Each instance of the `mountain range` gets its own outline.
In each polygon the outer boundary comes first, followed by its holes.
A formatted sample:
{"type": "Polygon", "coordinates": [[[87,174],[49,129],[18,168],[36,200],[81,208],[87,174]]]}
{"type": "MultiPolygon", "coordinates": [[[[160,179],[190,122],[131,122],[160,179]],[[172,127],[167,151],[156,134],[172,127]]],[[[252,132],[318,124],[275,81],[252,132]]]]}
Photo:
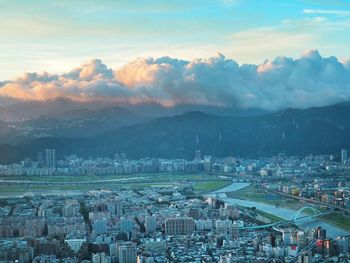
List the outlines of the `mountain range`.
{"type": "Polygon", "coordinates": [[[282,152],[289,155],[324,154],[338,154],[342,148],[350,149],[350,103],[343,103],[324,107],[316,107],[305,109],[288,109],[272,113],[268,113],[249,111],[243,111],[221,110],[221,115],[200,111],[191,111],[170,116],[146,116],[122,107],[108,106],[91,109],[87,108],[69,108],[64,112],[54,112],[21,121],[0,121],[0,136],[3,142],[0,146],[0,163],[16,162],[26,157],[36,160],[36,153],[46,148],[55,148],[59,157],[75,153],[82,157],[97,156],[112,156],[116,153],[124,152],[130,158],[156,157],[193,159],[194,151],[198,149],[204,154],[219,156],[235,156],[254,157],[269,156],[282,152]]]}

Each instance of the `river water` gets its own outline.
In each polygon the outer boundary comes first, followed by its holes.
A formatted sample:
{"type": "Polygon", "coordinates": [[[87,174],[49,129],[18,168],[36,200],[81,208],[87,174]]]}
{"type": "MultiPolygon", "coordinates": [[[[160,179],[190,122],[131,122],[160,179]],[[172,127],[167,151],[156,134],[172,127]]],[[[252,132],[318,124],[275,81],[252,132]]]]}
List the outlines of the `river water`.
{"type": "MultiPolygon", "coordinates": [[[[238,199],[232,198],[227,197],[225,193],[236,191],[241,189],[249,185],[249,183],[232,183],[231,185],[219,190],[212,192],[212,195],[216,195],[221,200],[227,203],[247,207],[255,207],[260,210],[267,213],[277,216],[283,219],[289,220],[297,211],[292,209],[287,208],[277,207],[271,205],[258,202],[238,199]]],[[[313,219],[306,219],[298,221],[297,225],[302,229],[311,228],[315,228],[319,226],[326,229],[328,237],[335,238],[338,236],[349,235],[350,233],[344,230],[325,222],[313,219]]],[[[306,214],[301,214],[302,216],[306,214]]]]}

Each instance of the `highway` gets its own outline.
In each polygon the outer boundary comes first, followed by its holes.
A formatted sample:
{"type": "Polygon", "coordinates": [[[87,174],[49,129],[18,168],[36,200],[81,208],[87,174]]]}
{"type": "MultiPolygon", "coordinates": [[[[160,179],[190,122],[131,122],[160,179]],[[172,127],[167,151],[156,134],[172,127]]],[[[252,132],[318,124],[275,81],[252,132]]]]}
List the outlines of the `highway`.
{"type": "Polygon", "coordinates": [[[315,200],[313,200],[309,198],[305,198],[288,194],[282,192],[276,191],[269,191],[272,193],[283,196],[290,198],[292,198],[296,199],[300,201],[309,202],[307,203],[312,203],[324,206],[331,208],[337,209],[345,212],[350,213],[350,209],[343,208],[335,205],[330,204],[315,200]]]}
{"type": "Polygon", "coordinates": [[[315,240],[309,244],[301,250],[298,252],[296,256],[289,260],[289,263],[297,262],[295,261],[298,260],[298,256],[303,253],[307,251],[312,251],[316,246],[316,242],[315,240]]]}

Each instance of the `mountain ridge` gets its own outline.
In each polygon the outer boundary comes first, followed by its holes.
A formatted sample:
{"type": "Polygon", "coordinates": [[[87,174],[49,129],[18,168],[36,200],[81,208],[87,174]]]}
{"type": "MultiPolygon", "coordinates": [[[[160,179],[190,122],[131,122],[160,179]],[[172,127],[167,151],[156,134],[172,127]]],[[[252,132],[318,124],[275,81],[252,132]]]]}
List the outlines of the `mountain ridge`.
{"type": "Polygon", "coordinates": [[[291,155],[304,155],[312,153],[319,154],[336,154],[343,148],[350,148],[350,104],[338,104],[324,107],[315,107],[303,110],[291,109],[260,116],[238,117],[216,115],[195,111],[188,112],[180,115],[161,117],[140,123],[116,128],[90,138],[43,138],[28,141],[14,145],[0,145],[0,161],[4,163],[16,161],[25,156],[35,158],[36,152],[46,148],[56,148],[59,156],[75,153],[84,157],[95,156],[112,156],[118,152],[125,152],[129,158],[154,157],[179,158],[191,159],[198,148],[204,154],[219,156],[241,156],[250,157],[269,156],[282,152],[291,155]],[[5,151],[12,158],[6,157],[5,151]]]}

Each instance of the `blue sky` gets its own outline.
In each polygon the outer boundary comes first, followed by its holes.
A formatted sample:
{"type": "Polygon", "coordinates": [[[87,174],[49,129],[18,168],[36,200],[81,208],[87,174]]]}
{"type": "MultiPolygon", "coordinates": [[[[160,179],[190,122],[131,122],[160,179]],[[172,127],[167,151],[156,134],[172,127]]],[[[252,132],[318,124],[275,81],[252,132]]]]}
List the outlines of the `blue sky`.
{"type": "Polygon", "coordinates": [[[102,1],[78,1],[58,1],[0,0],[0,80],[12,79],[25,72],[43,72],[60,73],[65,72],[91,59],[98,58],[111,67],[118,67],[138,57],[153,57],[168,56],[190,60],[194,58],[209,58],[219,52],[239,63],[261,63],[266,59],[272,59],[278,56],[300,57],[301,52],[310,49],[318,49],[323,56],[335,56],[341,61],[350,58],[349,48],[350,40],[350,1],[326,0],[321,1],[273,0],[237,0],[159,1],[102,1]]]}

